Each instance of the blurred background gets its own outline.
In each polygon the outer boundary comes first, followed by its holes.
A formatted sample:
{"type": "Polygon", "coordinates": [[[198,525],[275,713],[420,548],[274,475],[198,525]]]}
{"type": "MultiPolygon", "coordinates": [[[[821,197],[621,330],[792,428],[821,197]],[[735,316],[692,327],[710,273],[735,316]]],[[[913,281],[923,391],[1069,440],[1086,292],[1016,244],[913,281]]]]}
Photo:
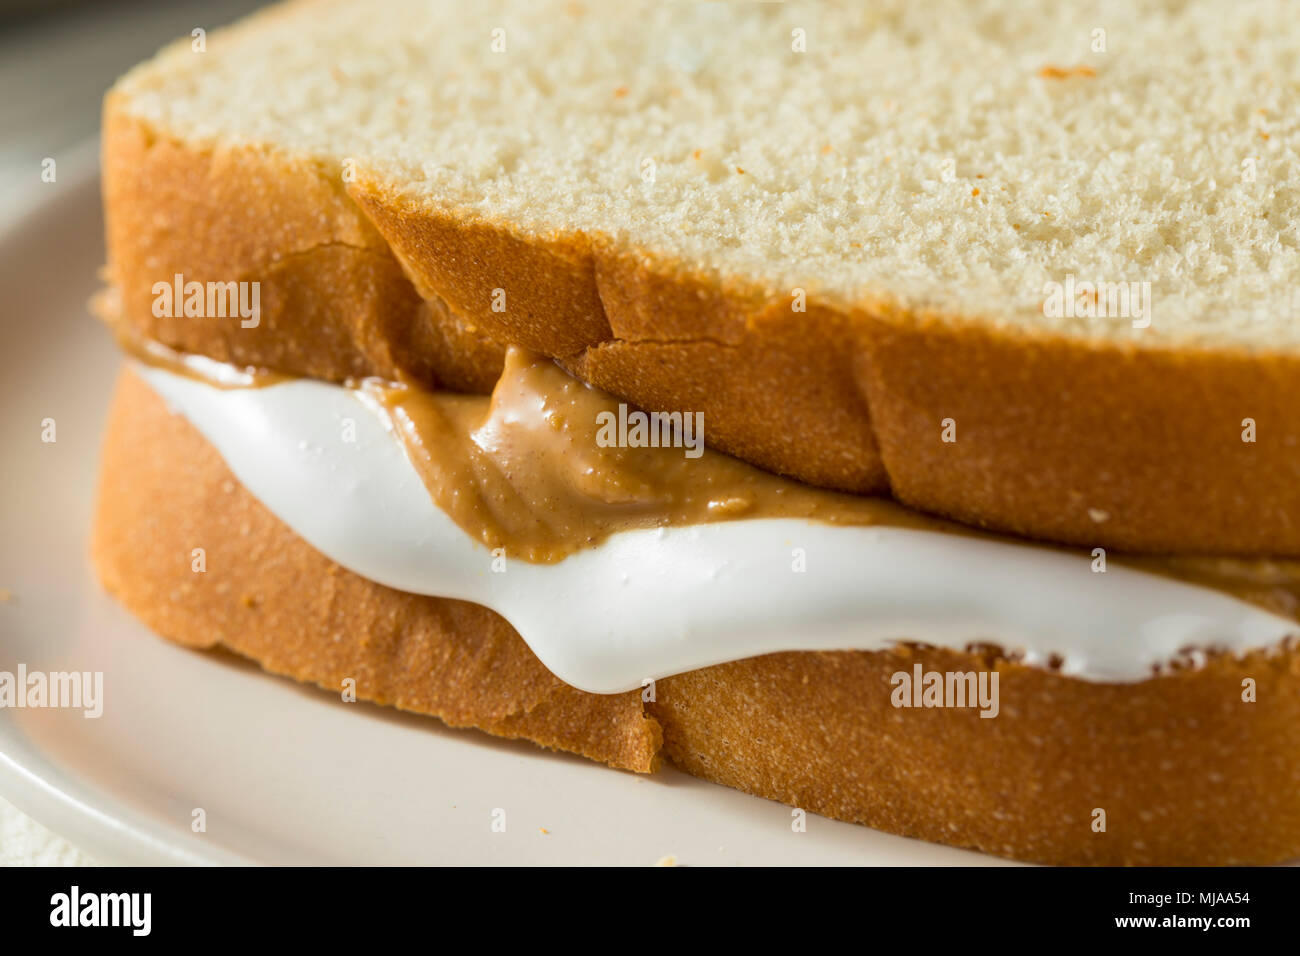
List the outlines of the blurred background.
{"type": "MultiPolygon", "coordinates": [[[[21,215],[27,208],[50,196],[50,189],[40,179],[42,158],[54,156],[62,171],[96,161],[102,95],[119,75],[173,39],[188,36],[196,26],[210,32],[265,4],[261,0],[0,0],[0,228],[21,215]]],[[[85,864],[92,861],[71,844],[46,830],[0,797],[0,866],[23,865],[85,864]]]]}
{"type": "Polygon", "coordinates": [[[0,0],[0,219],[18,213],[38,192],[41,160],[46,157],[60,158],[74,152],[98,133],[101,96],[118,76],[174,38],[186,36],[197,26],[210,32],[265,4],[263,0],[0,0]]]}

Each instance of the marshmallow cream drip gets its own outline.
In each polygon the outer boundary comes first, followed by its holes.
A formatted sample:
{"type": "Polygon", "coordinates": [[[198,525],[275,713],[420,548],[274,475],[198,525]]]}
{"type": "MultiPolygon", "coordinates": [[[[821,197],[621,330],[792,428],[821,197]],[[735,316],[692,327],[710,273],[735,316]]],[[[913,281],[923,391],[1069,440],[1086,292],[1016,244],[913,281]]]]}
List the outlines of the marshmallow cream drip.
{"type": "Polygon", "coordinates": [[[476,602],[497,611],[513,625],[544,665],[564,681],[590,693],[614,693],[642,686],[644,680],[777,651],[879,650],[904,641],[961,649],[973,644],[996,644],[1031,666],[1058,662],[1062,675],[1093,681],[1130,682],[1150,678],[1156,668],[1199,648],[1236,653],[1277,645],[1300,629],[1296,622],[1221,591],[1112,563],[1105,573],[1093,573],[1091,555],[979,535],[927,529],[928,520],[878,524],[831,524],[808,516],[759,517],[619,530],[541,564],[501,555],[439,508],[387,409],[371,393],[306,379],[253,388],[220,387],[192,376],[137,362],[134,368],[176,413],[182,414],[215,446],[239,481],[277,517],[324,555],[359,575],[399,590],[476,602]]]}

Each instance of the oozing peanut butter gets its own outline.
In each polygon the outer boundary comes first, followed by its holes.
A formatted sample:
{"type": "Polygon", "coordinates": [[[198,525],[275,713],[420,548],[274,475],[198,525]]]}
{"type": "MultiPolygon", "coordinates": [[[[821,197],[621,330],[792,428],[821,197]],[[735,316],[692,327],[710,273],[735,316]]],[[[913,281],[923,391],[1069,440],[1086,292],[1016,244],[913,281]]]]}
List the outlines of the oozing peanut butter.
{"type": "Polygon", "coordinates": [[[1138,570],[1173,578],[1223,592],[1284,617],[1300,620],[1300,559],[1255,559],[1224,557],[1137,556],[1125,554],[1117,557],[1115,563],[1138,570]]]}
{"type": "MultiPolygon", "coordinates": [[[[368,380],[353,385],[389,421],[437,504],[465,531],[492,548],[504,548],[509,556],[540,563],[553,562],[622,530],[752,518],[793,517],[833,524],[891,526],[978,536],[1006,542],[1015,540],[919,513],[886,498],[861,497],[818,489],[762,471],[707,447],[695,458],[682,447],[630,447],[598,443],[601,412],[619,416],[619,401],[570,377],[548,359],[513,348],[491,397],[427,391],[416,386],[368,380]]],[[[1111,563],[1221,591],[1278,614],[1300,620],[1300,560],[1108,554],[1111,563]]],[[[291,379],[270,371],[239,368],[121,335],[123,349],[146,364],[223,388],[262,387],[291,379]]],[[[1038,542],[1037,546],[1079,555],[1082,573],[1090,573],[1091,553],[1038,542]]]]}
{"type": "Polygon", "coordinates": [[[294,378],[262,368],[236,366],[196,354],[180,352],[156,340],[143,338],[130,329],[125,323],[115,321],[111,312],[101,311],[119,346],[124,352],[144,364],[220,388],[262,387],[292,380],[294,378]]]}
{"type": "MultiPolygon", "coordinates": [[[[818,489],[759,470],[735,458],[707,449],[692,459],[679,447],[603,447],[597,440],[601,413],[619,416],[619,401],[569,376],[548,359],[512,348],[490,400],[375,382],[363,383],[363,391],[386,413],[438,505],[464,529],[489,546],[533,562],[553,562],[622,530],[749,518],[794,517],[832,524],[889,526],[983,536],[983,532],[916,512],[890,499],[857,496],[818,489]]],[[[1300,562],[1193,557],[1151,557],[1114,555],[1111,562],[1224,591],[1285,616],[1300,617],[1300,562]]]]}
{"type": "Polygon", "coordinates": [[[569,376],[548,359],[512,348],[491,398],[440,393],[370,381],[361,388],[388,417],[438,505],[465,530],[489,546],[533,562],[551,563],[622,530],[761,517],[795,517],[828,523],[939,528],[946,523],[910,511],[888,499],[860,497],[817,489],[767,473],[716,451],[678,447],[629,447],[610,442],[619,432],[609,424],[629,415],[627,406],[569,376]]]}

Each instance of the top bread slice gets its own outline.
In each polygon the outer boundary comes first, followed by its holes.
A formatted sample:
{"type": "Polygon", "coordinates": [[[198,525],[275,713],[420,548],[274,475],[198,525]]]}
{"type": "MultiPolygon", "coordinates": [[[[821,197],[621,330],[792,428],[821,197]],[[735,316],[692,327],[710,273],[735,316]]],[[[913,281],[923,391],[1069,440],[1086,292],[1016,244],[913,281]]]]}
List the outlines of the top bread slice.
{"type": "Polygon", "coordinates": [[[455,388],[489,388],[507,343],[545,351],[583,378],[648,408],[704,411],[707,442],[766,468],[843,491],[893,494],[907,504],[981,526],[1053,541],[1140,551],[1300,555],[1300,120],[1300,27],[1285,0],[1238,3],[1104,2],[1067,10],[1054,3],[690,4],[421,3],[297,0],[216,34],[183,40],[124,77],[106,98],[104,154],[111,279],[122,321],[179,348],[324,378],[403,373],[455,388]],[[186,281],[258,281],[261,323],[156,314],[154,286],[181,273],[186,281]]]}

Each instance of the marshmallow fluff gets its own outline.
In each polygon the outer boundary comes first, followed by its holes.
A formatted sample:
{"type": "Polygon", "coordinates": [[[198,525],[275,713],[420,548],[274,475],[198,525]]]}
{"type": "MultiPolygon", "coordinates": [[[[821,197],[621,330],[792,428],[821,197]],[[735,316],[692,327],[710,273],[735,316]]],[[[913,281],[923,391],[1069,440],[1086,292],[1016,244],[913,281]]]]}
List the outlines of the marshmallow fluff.
{"type": "Polygon", "coordinates": [[[407,592],[472,601],[495,610],[511,623],[546,667],[571,686],[594,693],[617,693],[672,674],[777,651],[880,650],[904,641],[961,649],[973,644],[995,644],[1030,666],[1057,666],[1064,676],[1100,682],[1137,682],[1194,648],[1239,653],[1277,645],[1300,629],[1295,622],[1220,591],[1113,564],[1105,573],[1092,573],[1090,555],[1006,540],[896,526],[843,526],[792,518],[763,518],[622,531],[551,564],[528,563],[477,541],[437,507],[387,419],[361,392],[322,382],[298,379],[262,388],[222,388],[138,362],[134,367],[175,413],[183,415],[217,449],[240,482],[289,528],[330,559],[365,578],[407,592]]]}

